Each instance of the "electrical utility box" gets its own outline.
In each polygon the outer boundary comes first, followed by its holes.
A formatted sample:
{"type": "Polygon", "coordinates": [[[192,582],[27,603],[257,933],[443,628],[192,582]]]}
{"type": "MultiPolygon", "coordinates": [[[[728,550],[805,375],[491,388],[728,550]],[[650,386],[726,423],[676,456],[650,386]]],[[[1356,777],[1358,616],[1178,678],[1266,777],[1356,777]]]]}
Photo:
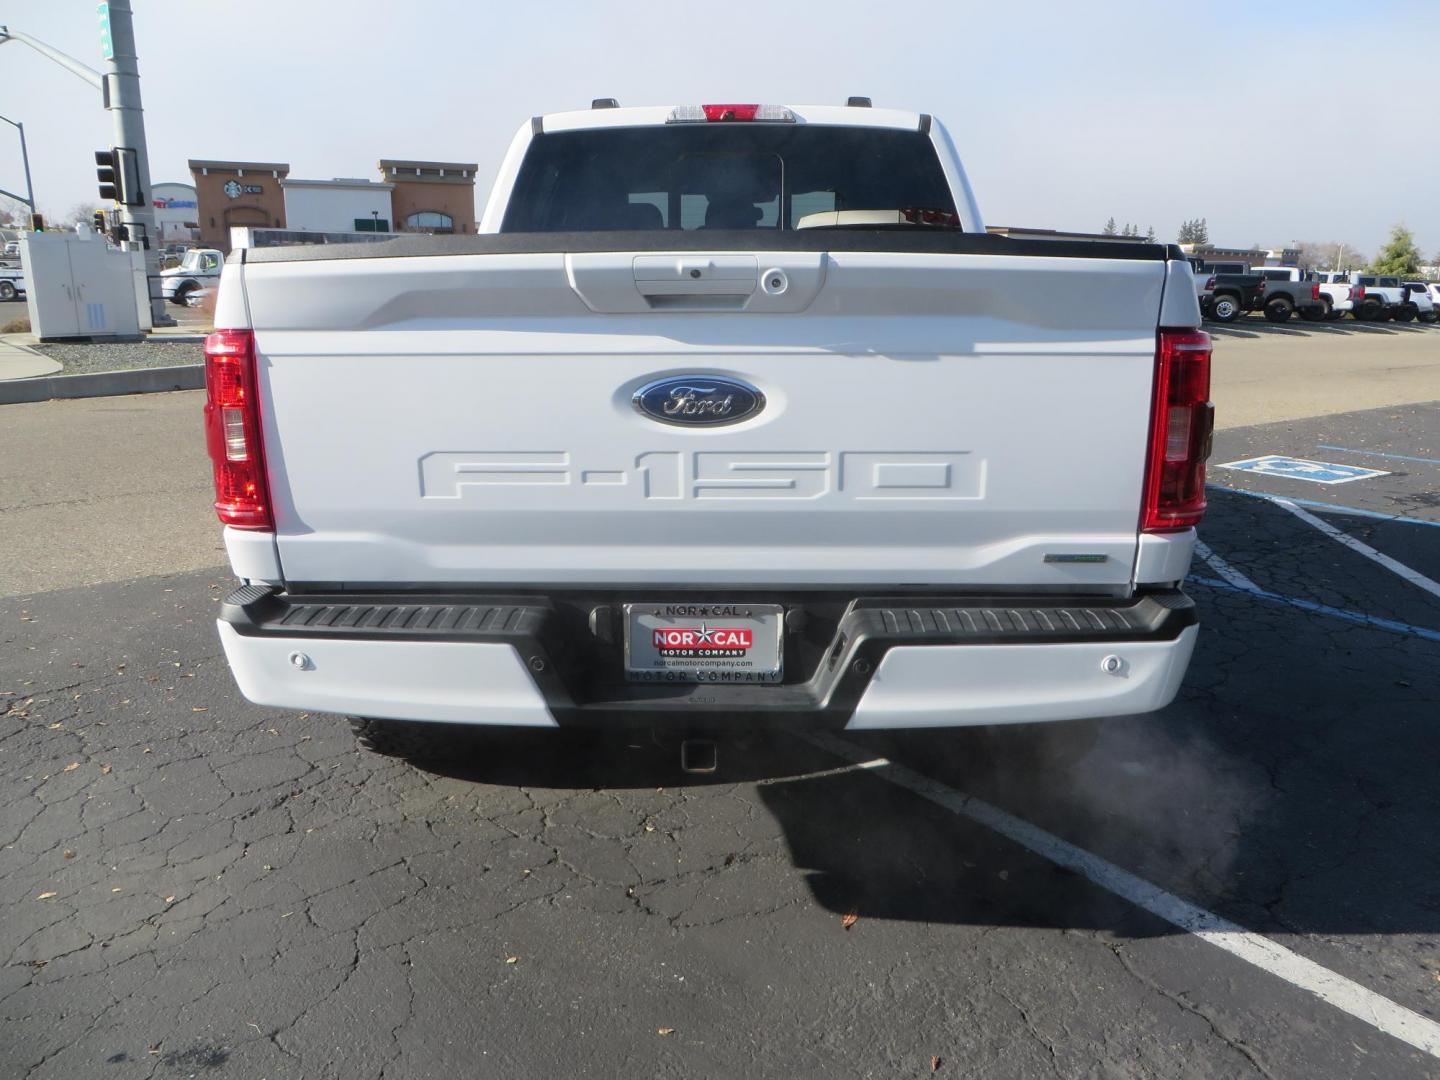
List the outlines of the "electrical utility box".
{"type": "Polygon", "coordinates": [[[140,339],[140,331],[132,253],[111,248],[102,237],[87,230],[74,232],[24,233],[19,242],[27,286],[27,305],[32,331],[41,341],[72,339],[140,339]]]}

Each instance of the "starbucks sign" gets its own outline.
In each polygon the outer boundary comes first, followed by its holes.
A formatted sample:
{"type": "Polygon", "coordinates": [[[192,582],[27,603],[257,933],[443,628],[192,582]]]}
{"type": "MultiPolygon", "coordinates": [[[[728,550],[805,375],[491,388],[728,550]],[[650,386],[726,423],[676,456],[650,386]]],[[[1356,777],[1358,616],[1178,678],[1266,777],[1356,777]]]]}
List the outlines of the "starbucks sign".
{"type": "Polygon", "coordinates": [[[234,179],[226,181],[222,188],[223,193],[230,199],[236,199],[246,194],[260,194],[264,191],[261,185],[243,185],[234,179]]]}

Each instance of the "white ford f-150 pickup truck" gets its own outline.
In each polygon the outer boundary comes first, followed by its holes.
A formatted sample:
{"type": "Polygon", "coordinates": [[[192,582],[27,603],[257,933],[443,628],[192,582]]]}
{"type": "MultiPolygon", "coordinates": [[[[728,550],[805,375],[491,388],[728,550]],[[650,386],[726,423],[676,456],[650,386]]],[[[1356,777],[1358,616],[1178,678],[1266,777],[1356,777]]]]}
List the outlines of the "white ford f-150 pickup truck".
{"type": "Polygon", "coordinates": [[[950,137],[930,116],[875,108],[727,105],[597,109],[539,117],[521,127],[503,163],[477,235],[404,238],[367,245],[240,250],[226,260],[207,354],[207,435],[228,555],[243,584],[222,603],[218,633],[242,693],[257,704],[349,715],[366,742],[382,748],[425,725],[622,726],[707,735],[749,725],[866,729],[1053,721],[1154,711],[1175,696],[1198,634],[1194,607],[1181,590],[1204,505],[1204,463],[1210,443],[1209,359],[1189,263],[1173,246],[988,236],[950,137]]]}

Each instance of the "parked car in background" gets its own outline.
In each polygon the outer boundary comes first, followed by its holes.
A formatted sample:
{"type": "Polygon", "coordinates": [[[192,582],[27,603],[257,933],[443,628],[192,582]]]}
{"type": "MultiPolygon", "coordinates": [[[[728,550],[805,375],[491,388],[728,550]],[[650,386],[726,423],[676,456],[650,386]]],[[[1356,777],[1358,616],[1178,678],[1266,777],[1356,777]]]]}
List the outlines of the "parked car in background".
{"type": "Polygon", "coordinates": [[[1410,302],[1416,304],[1418,317],[1421,322],[1432,323],[1437,322],[1437,312],[1440,312],[1440,287],[1419,281],[1408,281],[1403,284],[1409,293],[1410,302]]]}
{"type": "Polygon", "coordinates": [[[25,279],[21,270],[9,269],[0,270],[0,301],[11,301],[25,298],[26,292],[25,279]]]}
{"type": "Polygon", "coordinates": [[[161,271],[163,297],[177,305],[186,307],[189,303],[191,294],[204,287],[217,284],[224,264],[224,254],[216,249],[192,249],[186,252],[179,265],[161,271]]]}
{"type": "Polygon", "coordinates": [[[18,239],[5,242],[4,247],[3,259],[7,261],[18,261],[20,256],[18,239]]]}
{"type": "Polygon", "coordinates": [[[1249,274],[1253,269],[1250,263],[1235,261],[1208,261],[1202,258],[1191,258],[1190,261],[1197,275],[1210,273],[1219,274],[1249,274]]]}
{"type": "Polygon", "coordinates": [[[1264,304],[1268,282],[1262,275],[1255,273],[1210,273],[1196,276],[1196,294],[1204,317],[1222,323],[1231,323],[1248,312],[1260,309],[1264,304]]]}
{"type": "Polygon", "coordinates": [[[1322,271],[1315,273],[1314,277],[1319,286],[1321,298],[1327,303],[1327,319],[1334,321],[1351,312],[1353,307],[1351,271],[1322,271]]]}
{"type": "Polygon", "coordinates": [[[1278,267],[1260,267],[1254,271],[1266,280],[1263,308],[1267,320],[1278,323],[1287,322],[1295,312],[1308,321],[1320,321],[1327,317],[1328,305],[1323,297],[1318,283],[1310,272],[1296,268],[1278,267]]]}
{"type": "Polygon", "coordinates": [[[1393,319],[1404,322],[1412,321],[1418,316],[1418,308],[1412,305],[1408,307],[1408,294],[1398,276],[1352,275],[1352,299],[1355,303],[1351,314],[1355,319],[1363,321],[1385,321],[1393,319]]]}

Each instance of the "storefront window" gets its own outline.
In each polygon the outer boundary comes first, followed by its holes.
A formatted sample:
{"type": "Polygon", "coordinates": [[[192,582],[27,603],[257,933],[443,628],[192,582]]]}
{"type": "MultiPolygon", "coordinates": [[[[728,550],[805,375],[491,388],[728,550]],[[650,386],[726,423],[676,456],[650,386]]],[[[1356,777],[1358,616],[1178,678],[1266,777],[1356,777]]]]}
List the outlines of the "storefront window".
{"type": "Polygon", "coordinates": [[[438,232],[454,232],[454,220],[450,215],[433,211],[425,211],[409,215],[405,220],[406,229],[420,229],[438,232]]]}

